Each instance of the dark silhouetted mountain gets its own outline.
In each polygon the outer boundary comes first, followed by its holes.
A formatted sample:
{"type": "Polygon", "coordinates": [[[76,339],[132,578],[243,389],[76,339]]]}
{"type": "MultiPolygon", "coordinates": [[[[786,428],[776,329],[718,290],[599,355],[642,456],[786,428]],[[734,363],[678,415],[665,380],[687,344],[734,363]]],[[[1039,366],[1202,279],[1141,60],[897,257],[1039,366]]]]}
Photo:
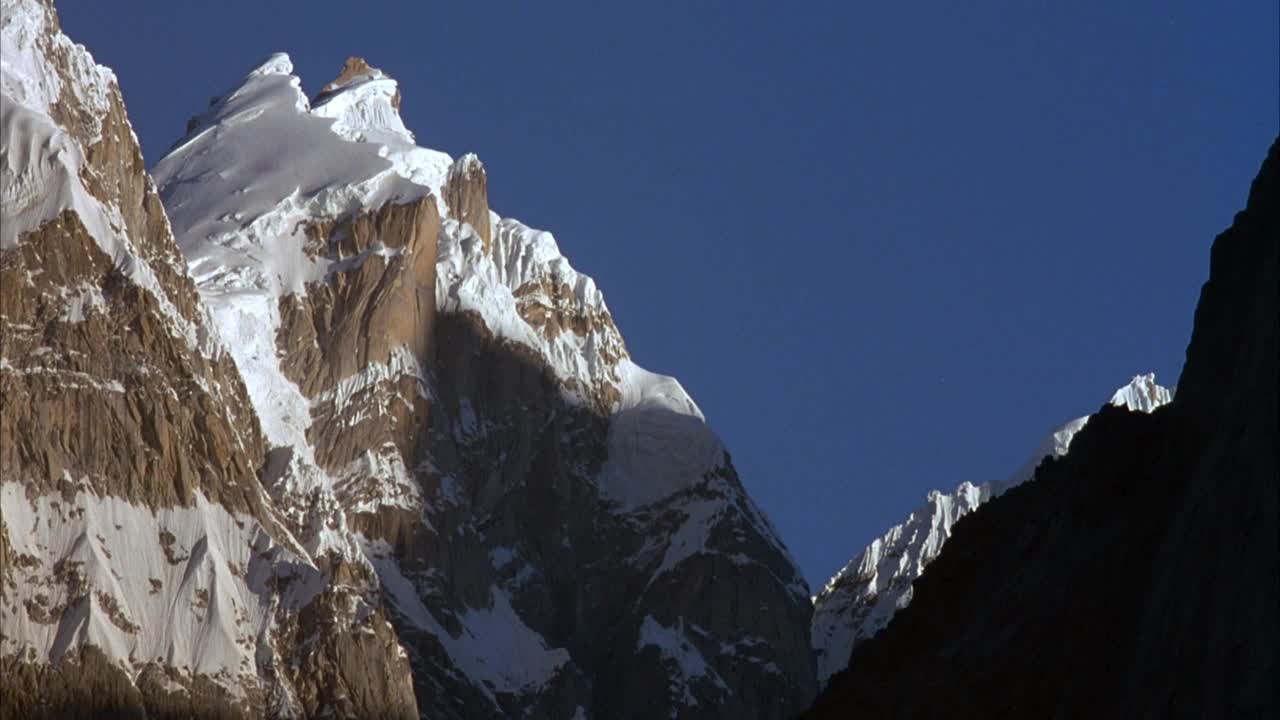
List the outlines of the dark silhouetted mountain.
{"type": "Polygon", "coordinates": [[[806,717],[1280,717],[1280,488],[1277,393],[1277,254],[1280,243],[1277,203],[1280,143],[1272,147],[1251,189],[1246,208],[1213,243],[1209,279],[1202,289],[1183,373],[1173,402],[1148,415],[1105,405],[1076,436],[1067,456],[1044,461],[1033,481],[1017,487],[957,522],[943,551],[915,583],[913,601],[878,635],[855,647],[847,670],[835,676],[806,717]]]}

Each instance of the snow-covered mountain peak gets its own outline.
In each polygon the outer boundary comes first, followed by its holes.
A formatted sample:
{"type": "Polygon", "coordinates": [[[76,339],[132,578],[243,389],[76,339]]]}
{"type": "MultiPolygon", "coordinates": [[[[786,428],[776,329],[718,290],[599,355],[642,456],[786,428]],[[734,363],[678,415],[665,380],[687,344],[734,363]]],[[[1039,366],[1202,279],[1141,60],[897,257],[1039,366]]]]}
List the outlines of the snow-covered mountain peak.
{"type": "Polygon", "coordinates": [[[294,67],[291,58],[286,52],[276,52],[271,55],[261,64],[249,73],[249,76],[258,76],[277,75],[292,76],[294,67]]]}
{"type": "Polygon", "coordinates": [[[240,292],[250,286],[276,295],[303,292],[306,283],[323,277],[327,266],[304,252],[308,228],[344,217],[358,210],[435,195],[440,213],[445,213],[440,190],[452,161],[448,155],[415,146],[391,104],[395,81],[382,77],[362,81],[352,78],[339,90],[322,97],[316,108],[307,100],[288,54],[277,53],[248,73],[236,88],[214,101],[208,110],[190,124],[189,132],[154,169],[155,182],[161,188],[176,236],[203,291],[240,292]]]}
{"type": "MultiPolygon", "coordinates": [[[[154,172],[193,275],[246,385],[275,462],[269,475],[272,495],[290,519],[305,554],[362,562],[354,532],[367,544],[421,535],[437,546],[437,528],[453,527],[525,488],[554,487],[572,521],[546,516],[544,546],[575,552],[578,523],[591,522],[591,545],[609,534],[648,607],[671,605],[672,587],[717,575],[727,592],[744,583],[786,608],[806,631],[808,591],[774,529],[743,490],[723,445],[679,381],[636,366],[593,278],[574,270],[553,235],[492,211],[484,165],[471,153],[457,159],[417,146],[399,117],[396,81],[357,57],[309,102],[287,56],[279,53],[250,72],[236,89],[216,100],[154,172]]],[[[499,626],[550,633],[540,614],[545,602],[503,579],[523,541],[487,529],[468,536],[479,556],[504,558],[491,569],[482,559],[467,566],[454,599],[459,617],[487,607],[502,616],[499,626]]],[[[416,559],[399,566],[380,554],[370,559],[407,623],[433,637],[451,637],[420,602],[438,589],[413,583],[416,559]]],[[[772,677],[779,666],[734,649],[743,627],[708,616],[698,622],[709,665],[772,677]]],[[[472,658],[489,655],[480,645],[444,639],[446,651],[477,683],[488,676],[472,658]]],[[[785,652],[808,659],[809,644],[804,632],[788,638],[785,652]]],[[[498,684],[506,695],[533,692],[515,674],[498,684]]],[[[806,661],[788,684],[798,698],[810,683],[806,661]]],[[[678,609],[650,614],[666,628],[688,612],[678,609]]],[[[564,660],[557,650],[542,664],[550,674],[564,660]]],[[[527,573],[555,574],[530,560],[527,573]]],[[[769,629],[752,645],[771,646],[769,629]]],[[[539,654],[555,645],[527,644],[539,654]]],[[[663,658],[641,650],[645,663],[663,658]]]]}
{"type": "MultiPolygon", "coordinates": [[[[693,401],[675,379],[646,371],[633,364],[595,280],[574,270],[551,234],[495,214],[489,209],[484,166],[473,153],[457,159],[416,145],[396,112],[398,93],[395,81],[360,58],[349,59],[341,74],[309,102],[287,54],[277,53],[248,73],[237,87],[216,100],[153,172],[189,266],[225,337],[240,337],[256,325],[279,328],[278,297],[307,294],[307,288],[351,264],[316,245],[316,238],[356,213],[432,197],[442,220],[436,244],[436,310],[445,313],[474,313],[492,334],[531,349],[548,365],[568,399],[617,417],[611,427],[610,463],[600,480],[606,494],[626,508],[651,503],[678,491],[723,464],[723,448],[693,401]]],[[[286,389],[292,401],[257,408],[271,441],[305,447],[305,403],[280,376],[271,354],[246,341],[233,350],[256,399],[267,395],[252,390],[260,385],[286,389]]]]}
{"type": "Polygon", "coordinates": [[[1149,413],[1172,400],[1173,392],[1169,389],[1157,384],[1154,372],[1135,376],[1128,384],[1118,389],[1109,402],[1115,406],[1126,407],[1130,410],[1149,413]]]}
{"type": "Polygon", "coordinates": [[[5,428],[17,428],[17,474],[5,465],[0,550],[16,549],[19,563],[4,562],[0,660],[18,663],[39,707],[67,687],[125,687],[135,707],[153,697],[190,715],[418,718],[418,702],[434,717],[581,717],[637,707],[654,716],[784,717],[800,711],[816,691],[808,634],[809,591],[776,531],[747,495],[725,449],[679,381],[636,366],[594,280],[575,270],[552,235],[491,211],[484,164],[419,147],[399,117],[396,81],[357,58],[310,101],[287,53],[268,56],[205,108],[148,179],[112,76],[59,34],[48,4],[4,2],[3,231],[27,230],[3,255],[5,360],[0,363],[5,428]],[[166,328],[166,298],[217,353],[205,355],[166,328]],[[118,260],[155,270],[155,300],[123,281],[142,278],[118,260]],[[89,668],[68,651],[102,661],[89,668]]]}

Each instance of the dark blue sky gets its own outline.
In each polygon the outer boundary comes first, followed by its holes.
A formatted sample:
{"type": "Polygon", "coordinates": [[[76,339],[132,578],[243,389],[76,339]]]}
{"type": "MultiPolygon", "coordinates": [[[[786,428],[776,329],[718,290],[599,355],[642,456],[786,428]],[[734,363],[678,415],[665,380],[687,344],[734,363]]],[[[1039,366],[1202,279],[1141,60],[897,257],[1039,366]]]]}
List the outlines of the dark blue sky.
{"type": "Polygon", "coordinates": [[[289,51],[309,94],[336,75],[347,55],[362,55],[401,81],[404,119],[422,144],[456,154],[475,150],[486,163],[494,210],[552,231],[575,266],[597,278],[637,362],[680,378],[728,444],[747,488],[774,520],[815,589],[865,543],[915,508],[929,489],[1007,476],[1055,424],[1093,410],[1134,373],[1154,370],[1167,385],[1179,374],[1211,240],[1233,217],[1278,127],[1277,2],[910,3],[726,3],[405,2],[388,4],[275,2],[62,2],[58,4],[66,31],[116,70],[149,166],[182,134],[186,120],[273,50],[289,51]]]}

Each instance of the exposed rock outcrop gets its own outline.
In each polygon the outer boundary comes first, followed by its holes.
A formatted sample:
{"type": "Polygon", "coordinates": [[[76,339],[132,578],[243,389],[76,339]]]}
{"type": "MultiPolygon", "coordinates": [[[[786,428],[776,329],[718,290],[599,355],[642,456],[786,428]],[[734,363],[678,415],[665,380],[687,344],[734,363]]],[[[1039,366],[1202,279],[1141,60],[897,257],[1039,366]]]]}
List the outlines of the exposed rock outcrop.
{"type": "Polygon", "coordinates": [[[450,167],[448,177],[444,189],[444,198],[450,209],[450,215],[462,223],[469,224],[482,239],[485,253],[490,253],[492,242],[492,230],[490,222],[490,211],[488,206],[487,179],[483,164],[474,154],[467,154],[460,158],[450,167]]]}
{"type": "Polygon", "coordinates": [[[127,119],[115,77],[60,32],[52,6],[27,0],[4,0],[1,16],[4,161],[0,165],[0,398],[0,713],[7,717],[227,717],[280,715],[326,708],[351,716],[417,717],[406,657],[383,613],[334,581],[327,560],[310,558],[284,524],[259,475],[269,464],[257,415],[232,355],[225,351],[181,255],[127,119]]]}
{"type": "Polygon", "coordinates": [[[114,77],[59,33],[50,8],[6,2],[5,13],[5,120],[4,224],[15,240],[0,256],[0,322],[3,326],[0,387],[6,400],[0,410],[0,477],[25,484],[33,493],[74,488],[88,478],[96,491],[154,505],[191,504],[194,491],[241,509],[258,506],[256,475],[263,453],[252,411],[233,364],[200,331],[196,295],[133,136],[114,77]],[[39,195],[78,194],[66,209],[40,211],[39,195]],[[48,136],[45,148],[30,150],[23,144],[48,136]],[[23,160],[44,172],[21,172],[23,160]]]}

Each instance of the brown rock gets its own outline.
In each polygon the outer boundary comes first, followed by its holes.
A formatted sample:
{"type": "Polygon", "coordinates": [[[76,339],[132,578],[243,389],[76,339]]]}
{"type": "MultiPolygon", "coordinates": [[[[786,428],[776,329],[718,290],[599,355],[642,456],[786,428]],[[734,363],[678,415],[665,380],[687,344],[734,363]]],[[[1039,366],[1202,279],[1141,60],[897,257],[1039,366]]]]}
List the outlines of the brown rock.
{"type": "Polygon", "coordinates": [[[429,360],[435,311],[435,268],[439,219],[433,197],[425,197],[409,204],[384,206],[326,227],[311,230],[313,251],[334,261],[327,281],[309,284],[306,294],[281,297],[281,325],[277,338],[283,370],[314,403],[311,436],[321,466],[337,472],[368,450],[390,443],[410,467],[415,450],[415,418],[428,411],[412,375],[391,376],[351,397],[334,397],[334,387],[374,364],[389,365],[395,356],[424,364],[429,360]],[[378,412],[361,413],[372,405],[379,408],[378,412]],[[352,425],[347,420],[357,417],[367,418],[352,425]]]}
{"type": "MultiPolygon", "coordinates": [[[[353,56],[348,58],[338,76],[332,81],[325,85],[313,100],[314,105],[333,93],[347,86],[359,78],[372,75],[377,69],[369,65],[364,58],[353,56]]],[[[398,87],[391,101],[394,110],[399,111],[401,106],[401,97],[398,87]]]]}
{"type": "Polygon", "coordinates": [[[490,253],[492,240],[487,192],[487,177],[483,165],[475,155],[467,154],[458,159],[451,165],[444,189],[444,198],[451,216],[460,222],[472,225],[483,241],[486,254],[490,253]]]}

